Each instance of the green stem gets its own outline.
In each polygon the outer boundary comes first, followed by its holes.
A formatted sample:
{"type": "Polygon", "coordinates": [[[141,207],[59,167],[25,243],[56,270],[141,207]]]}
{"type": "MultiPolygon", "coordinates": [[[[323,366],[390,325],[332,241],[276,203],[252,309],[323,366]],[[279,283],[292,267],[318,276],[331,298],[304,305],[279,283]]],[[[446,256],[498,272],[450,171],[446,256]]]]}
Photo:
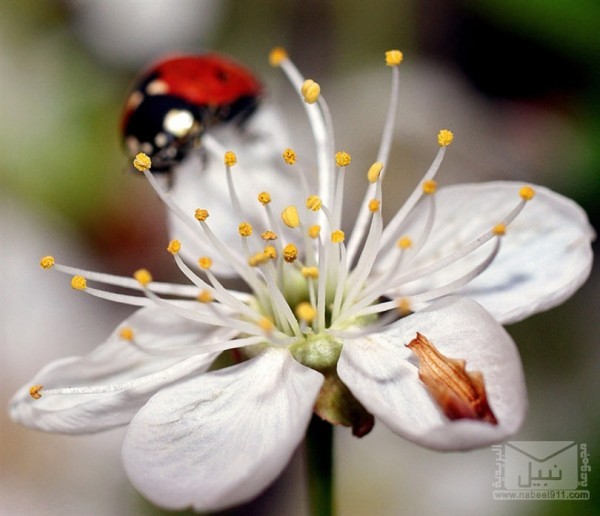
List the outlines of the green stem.
{"type": "Polygon", "coordinates": [[[332,516],[334,512],[333,471],[333,426],[314,414],[306,435],[308,483],[311,511],[312,516],[332,516]]]}

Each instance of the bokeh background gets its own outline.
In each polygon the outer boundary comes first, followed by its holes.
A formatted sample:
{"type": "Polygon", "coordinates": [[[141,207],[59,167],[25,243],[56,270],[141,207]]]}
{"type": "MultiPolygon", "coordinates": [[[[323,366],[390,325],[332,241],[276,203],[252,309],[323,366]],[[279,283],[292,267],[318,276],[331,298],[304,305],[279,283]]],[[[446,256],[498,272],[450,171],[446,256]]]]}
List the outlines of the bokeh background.
{"type": "MultiPolygon", "coordinates": [[[[338,146],[352,153],[354,171],[364,171],[375,155],[386,107],[389,76],[382,62],[385,49],[402,48],[401,101],[385,198],[401,200],[433,159],[437,130],[449,126],[456,135],[440,176],[440,183],[514,178],[544,184],[579,201],[599,228],[600,164],[600,4],[594,0],[420,0],[272,0],[192,0],[152,1],[4,0],[0,5],[0,76],[1,324],[1,406],[49,360],[86,352],[102,341],[129,310],[71,292],[66,278],[39,270],[38,258],[51,252],[65,262],[126,275],[143,265],[163,280],[180,280],[163,248],[167,239],[162,208],[145,183],[130,173],[119,142],[118,119],[129,83],[140,68],[166,51],[211,49],[229,53],[252,67],[268,84],[271,100],[283,103],[299,146],[309,141],[299,105],[280,74],[269,68],[266,57],[270,47],[283,44],[306,75],[319,81],[333,112],[338,146]]],[[[370,436],[358,441],[343,429],[336,433],[336,487],[339,515],[600,514],[600,351],[597,325],[600,303],[597,266],[587,284],[565,305],[508,328],[521,349],[530,395],[530,413],[517,440],[571,440],[587,444],[592,458],[590,502],[501,502],[492,500],[494,457],[490,448],[468,453],[435,453],[405,442],[378,424],[370,436]]],[[[10,423],[3,407],[1,418],[0,513],[8,515],[166,515],[146,502],[129,486],[120,464],[121,429],[94,436],[72,437],[37,433],[10,423]]],[[[260,499],[227,514],[307,514],[300,455],[281,480],[260,499]]],[[[363,173],[357,173],[349,193],[360,199],[363,173]]]]}

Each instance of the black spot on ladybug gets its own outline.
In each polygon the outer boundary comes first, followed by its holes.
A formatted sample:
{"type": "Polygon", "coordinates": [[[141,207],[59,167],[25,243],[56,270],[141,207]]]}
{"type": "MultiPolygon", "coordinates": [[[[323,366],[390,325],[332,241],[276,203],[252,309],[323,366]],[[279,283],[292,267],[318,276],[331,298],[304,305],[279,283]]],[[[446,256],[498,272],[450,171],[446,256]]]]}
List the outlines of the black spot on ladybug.
{"type": "Polygon", "coordinates": [[[222,82],[227,82],[229,79],[229,74],[225,71],[221,69],[217,69],[215,72],[215,76],[217,79],[218,80],[222,82]]]}
{"type": "Polygon", "coordinates": [[[202,133],[220,124],[230,123],[240,127],[257,108],[263,89],[261,84],[250,71],[235,61],[220,55],[207,54],[196,56],[179,56],[160,61],[140,76],[128,97],[121,121],[122,136],[131,157],[140,151],[146,152],[152,159],[152,171],[157,172],[168,172],[187,155],[189,151],[200,144],[202,133]]]}

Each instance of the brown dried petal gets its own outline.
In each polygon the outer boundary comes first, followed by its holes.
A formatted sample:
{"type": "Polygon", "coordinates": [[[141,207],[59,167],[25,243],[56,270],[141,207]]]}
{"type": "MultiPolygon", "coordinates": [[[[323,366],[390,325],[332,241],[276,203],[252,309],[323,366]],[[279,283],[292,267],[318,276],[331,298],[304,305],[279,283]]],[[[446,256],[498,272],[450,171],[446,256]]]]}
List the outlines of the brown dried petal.
{"type": "Polygon", "coordinates": [[[461,359],[449,358],[440,353],[434,345],[423,335],[417,333],[415,338],[407,345],[417,356],[419,360],[419,377],[443,412],[450,420],[463,419],[473,419],[487,422],[494,425],[498,423],[488,403],[483,377],[480,371],[467,372],[465,368],[465,361],[461,359]]]}

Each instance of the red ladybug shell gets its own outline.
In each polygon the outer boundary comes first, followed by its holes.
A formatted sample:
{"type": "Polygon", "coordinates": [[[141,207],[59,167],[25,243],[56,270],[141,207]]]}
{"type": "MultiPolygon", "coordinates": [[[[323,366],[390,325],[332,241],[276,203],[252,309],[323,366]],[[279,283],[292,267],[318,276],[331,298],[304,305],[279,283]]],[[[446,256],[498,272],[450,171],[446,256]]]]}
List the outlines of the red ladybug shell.
{"type": "Polygon", "coordinates": [[[221,56],[208,54],[201,56],[186,56],[165,60],[154,66],[153,71],[169,85],[169,93],[178,96],[198,105],[219,105],[230,104],[242,96],[256,96],[261,93],[262,86],[250,72],[237,63],[221,56]]]}
{"type": "Polygon", "coordinates": [[[153,171],[167,172],[185,156],[189,149],[197,145],[203,132],[220,123],[235,121],[241,125],[256,108],[263,90],[262,85],[250,71],[230,58],[215,54],[170,57],[159,61],[139,77],[126,102],[121,121],[122,135],[131,155],[141,151],[153,158],[153,171]]]}

